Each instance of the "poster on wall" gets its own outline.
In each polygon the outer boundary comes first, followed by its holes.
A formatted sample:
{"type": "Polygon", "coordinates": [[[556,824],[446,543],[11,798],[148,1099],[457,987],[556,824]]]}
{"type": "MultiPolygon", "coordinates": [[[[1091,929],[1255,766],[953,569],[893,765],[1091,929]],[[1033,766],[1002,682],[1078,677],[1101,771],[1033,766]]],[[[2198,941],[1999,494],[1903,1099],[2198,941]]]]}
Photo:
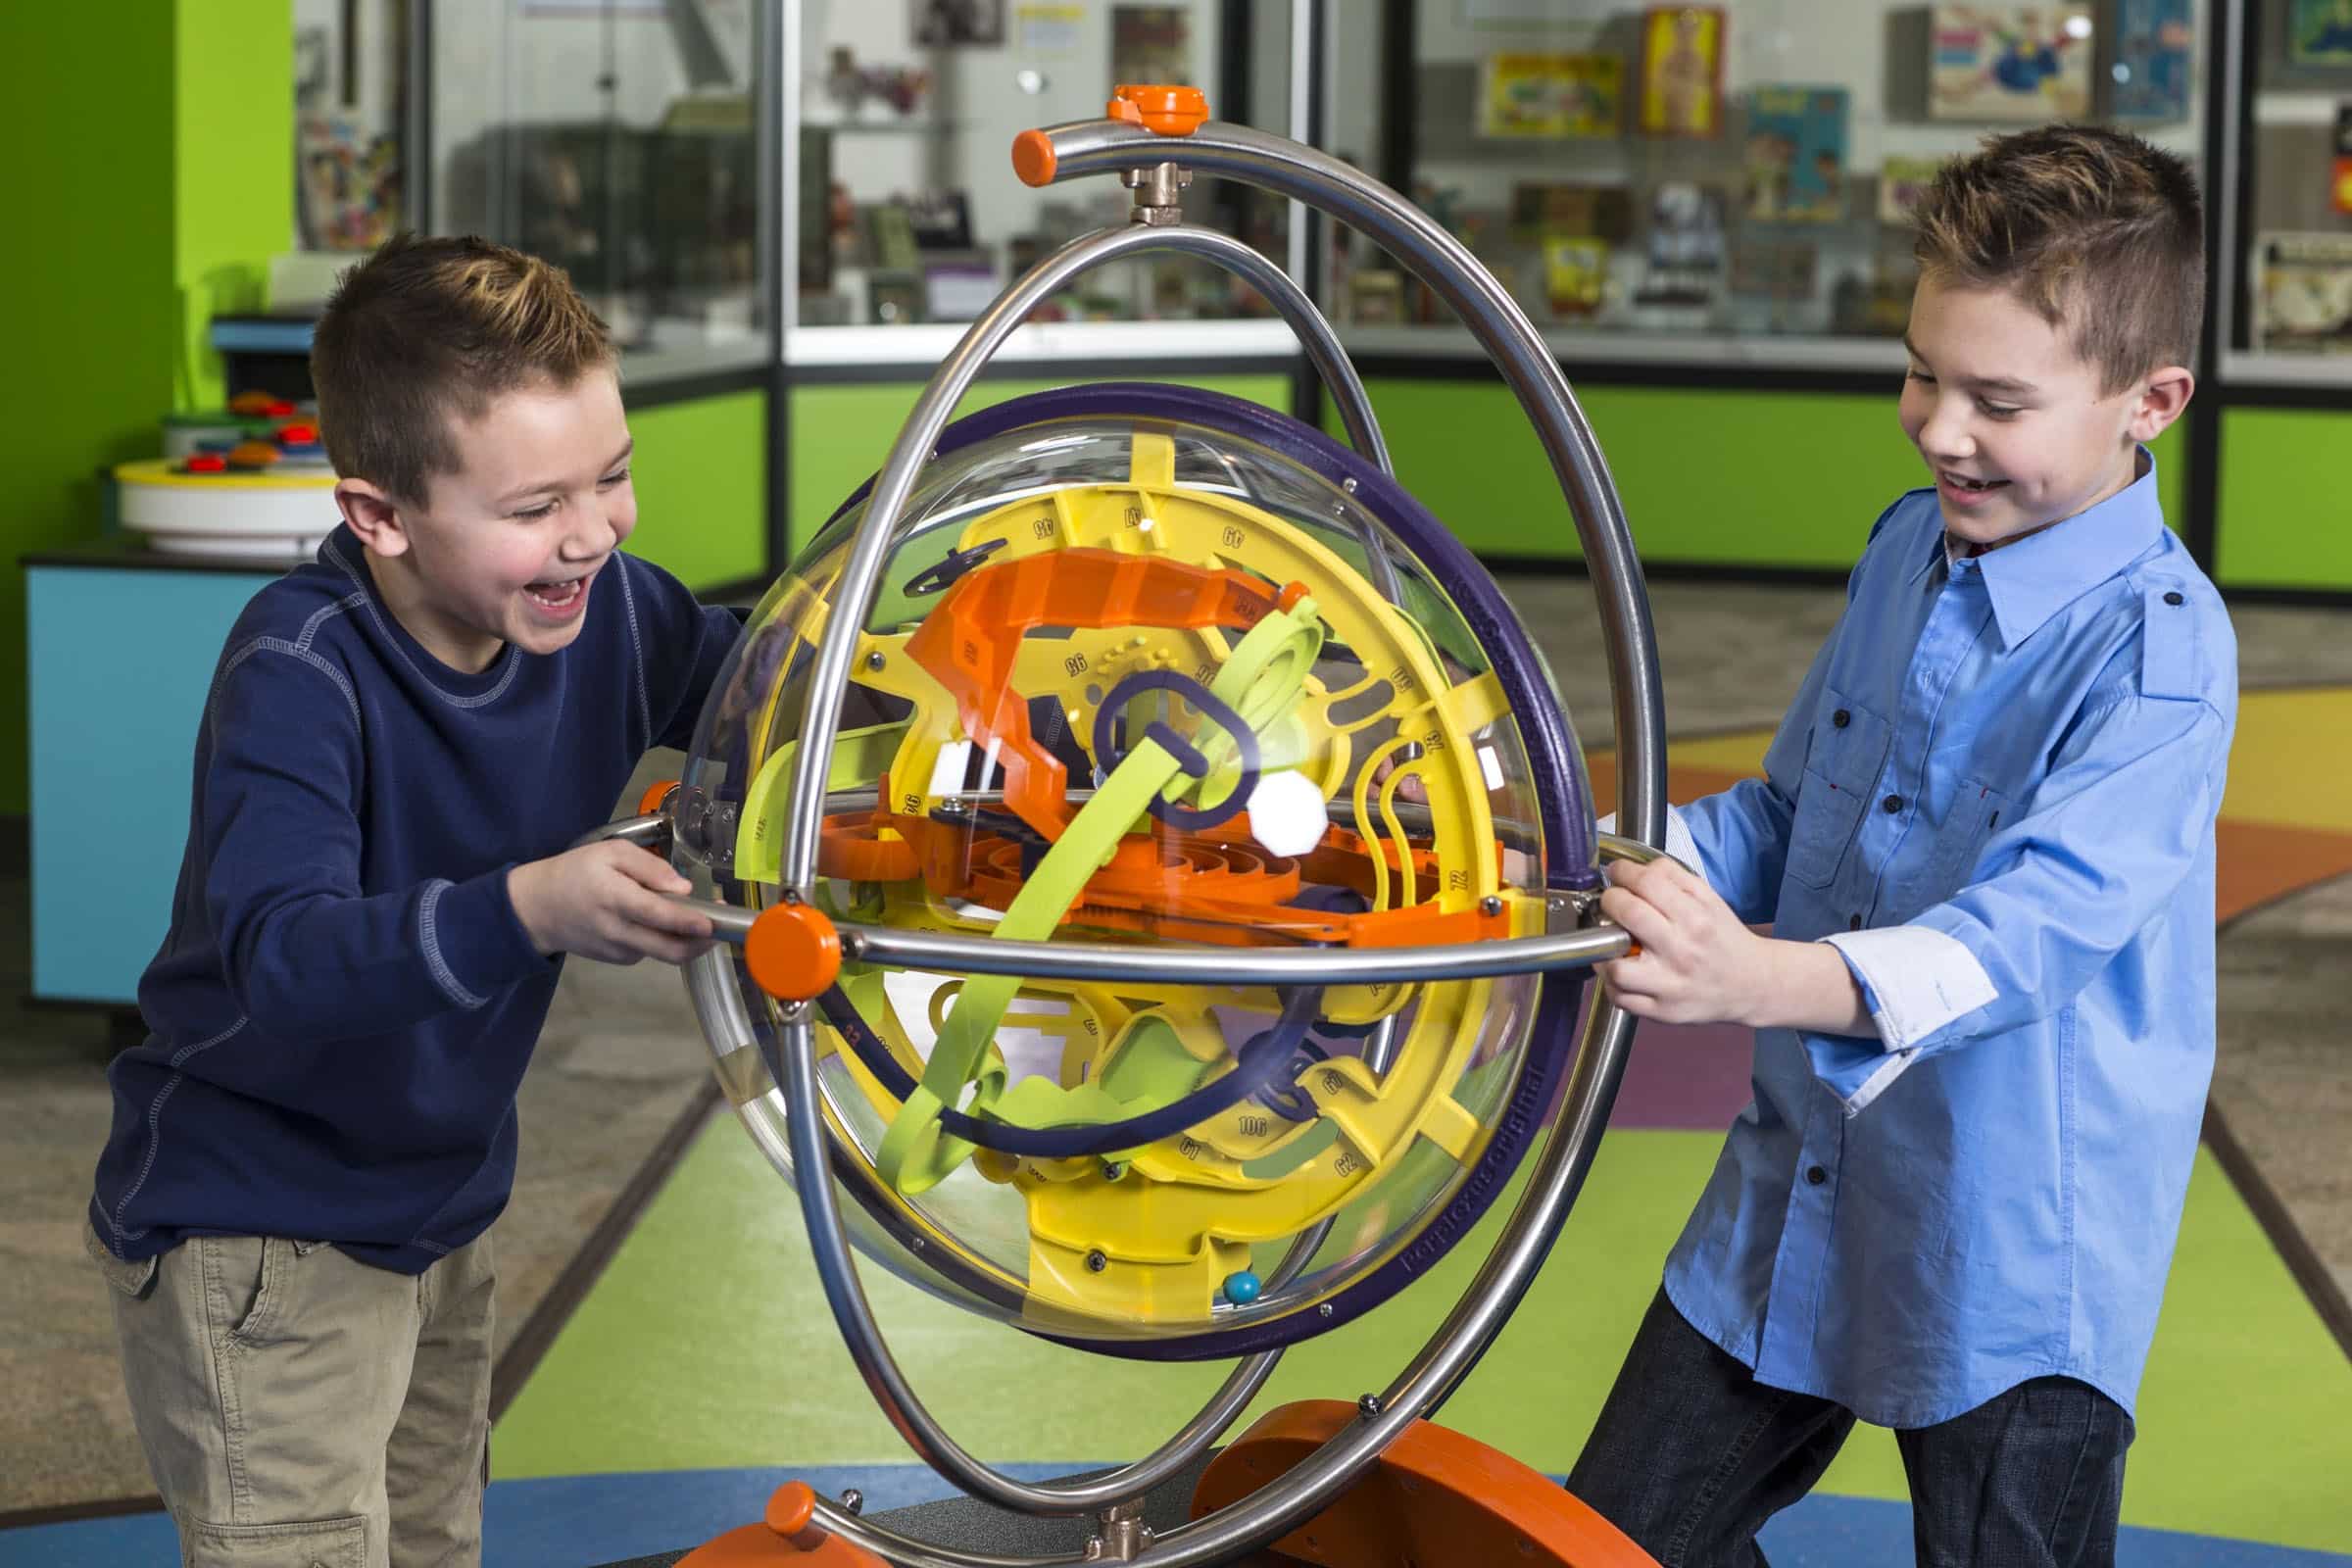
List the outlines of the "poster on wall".
{"type": "Polygon", "coordinates": [[[1609,246],[1597,238],[1554,235],[1544,240],[1543,249],[1546,298],[1553,315],[1567,317],[1590,316],[1599,311],[1606,299],[1609,246]]]}
{"type": "Polygon", "coordinates": [[[2304,354],[2352,354],[2352,234],[2273,232],[2257,236],[2251,270],[2255,295],[2254,346],[2257,351],[2304,354]]]}
{"type": "Polygon", "coordinates": [[[368,251],[379,245],[400,226],[402,212],[398,142],[393,136],[374,134],[355,120],[342,116],[305,115],[298,122],[296,133],[298,225],[307,249],[336,251],[368,251]]]}
{"type": "Polygon", "coordinates": [[[913,9],[914,43],[927,47],[997,47],[1004,43],[1004,0],[919,0],[913,9]]]}
{"type": "Polygon", "coordinates": [[[1682,272],[1716,272],[1723,267],[1726,229],[1724,193],[1719,189],[1692,181],[1669,181],[1660,183],[1651,194],[1646,259],[1652,269],[1682,272]]]}
{"type": "Polygon", "coordinates": [[[1631,236],[1634,195],[1625,185],[1573,181],[1519,181],[1512,184],[1507,218],[1515,238],[1531,244],[1547,234],[1587,234],[1620,245],[1631,236]]]}
{"type": "Polygon", "coordinates": [[[1614,137],[1621,127],[1622,61],[1615,55],[1565,53],[1498,53],[1483,59],[1476,129],[1480,136],[1525,138],[1614,137]]]}
{"type": "Polygon", "coordinates": [[[2034,122],[2084,117],[2089,112],[2093,24],[2087,5],[1995,6],[1937,4],[1932,12],[1931,118],[1944,121],[2034,122]]]}
{"type": "Polygon", "coordinates": [[[1564,22],[1605,22],[1616,0],[1458,0],[1462,24],[1474,27],[1534,27],[1555,26],[1564,22]]]}
{"type": "Polygon", "coordinates": [[[1896,226],[1907,226],[1913,221],[1913,211],[1941,165],[1939,160],[1890,156],[1884,160],[1880,173],[1877,196],[1877,215],[1882,223],[1896,226]]]}
{"type": "Polygon", "coordinates": [[[1840,87],[1760,85],[1748,93],[1743,153],[1743,216],[1757,221],[1826,221],[1842,218],[1845,207],[1843,167],[1847,142],[1848,92],[1840,87]]]}
{"type": "Polygon", "coordinates": [[[2288,59],[2295,66],[2352,69],[2352,0],[2290,0],[2287,32],[2288,59]]]}
{"type": "Polygon", "coordinates": [[[1691,181],[1665,181],[1651,192],[1644,276],[1634,297],[1636,305],[1694,307],[1706,305],[1714,296],[1717,277],[1724,266],[1727,204],[1723,190],[1691,181]]]}
{"type": "Polygon", "coordinates": [[[1186,83],[1195,80],[1189,32],[1190,9],[1184,6],[1120,4],[1111,7],[1111,81],[1118,84],[1186,83]]]}
{"type": "Polygon", "coordinates": [[[2116,0],[2113,23],[2115,56],[2111,69],[2111,114],[2115,119],[2146,122],[2175,122],[2186,118],[2194,35],[2189,15],[2189,0],[2116,0]]]}
{"type": "Polygon", "coordinates": [[[2332,208],[2338,215],[2352,216],[2352,103],[2339,103],[2336,111],[2334,140],[2334,155],[2331,173],[2332,208]]]}
{"type": "Polygon", "coordinates": [[[1645,135],[1710,137],[1721,133],[1726,15],[1719,7],[1670,5],[1651,7],[1642,14],[1639,127],[1645,135]]]}
{"type": "Polygon", "coordinates": [[[1025,3],[1017,6],[1015,13],[1018,46],[1023,52],[1032,56],[1067,57],[1077,53],[1082,36],[1086,13],[1082,5],[1059,3],[1025,3]]]}

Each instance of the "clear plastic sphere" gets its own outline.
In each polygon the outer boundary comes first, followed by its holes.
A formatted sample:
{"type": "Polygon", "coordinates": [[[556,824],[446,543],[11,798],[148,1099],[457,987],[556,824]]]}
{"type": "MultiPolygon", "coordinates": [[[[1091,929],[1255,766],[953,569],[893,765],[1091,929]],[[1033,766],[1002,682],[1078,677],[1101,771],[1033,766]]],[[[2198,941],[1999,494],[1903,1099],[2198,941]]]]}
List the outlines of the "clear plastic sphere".
{"type": "MultiPolygon", "coordinates": [[[[1488,648],[1474,632],[1500,604],[1485,579],[1446,581],[1405,540],[1402,492],[1317,433],[1248,404],[1174,389],[1095,387],[1028,398],[952,426],[903,513],[843,690],[818,695],[838,716],[813,901],[838,923],[1021,939],[1268,950],[1452,945],[1544,930],[1545,794],[1589,800],[1555,712],[1539,769],[1488,648]]],[[[1033,1332],[1123,1355],[1193,1358],[1265,1348],[1338,1325],[1426,1270],[1496,1195],[1550,1108],[1571,1037],[1577,977],[1288,987],[996,979],[851,961],[812,1012],[823,1108],[854,1241],[910,1282],[1033,1332]]],[[[820,641],[864,506],[861,492],[766,594],[707,707],[676,806],[677,861],[709,895],[758,910],[777,902],[795,756],[820,641]]],[[[779,1070],[784,1006],[753,982],[738,955],[711,1046],[735,1108],[788,1177],[779,1070]]]]}

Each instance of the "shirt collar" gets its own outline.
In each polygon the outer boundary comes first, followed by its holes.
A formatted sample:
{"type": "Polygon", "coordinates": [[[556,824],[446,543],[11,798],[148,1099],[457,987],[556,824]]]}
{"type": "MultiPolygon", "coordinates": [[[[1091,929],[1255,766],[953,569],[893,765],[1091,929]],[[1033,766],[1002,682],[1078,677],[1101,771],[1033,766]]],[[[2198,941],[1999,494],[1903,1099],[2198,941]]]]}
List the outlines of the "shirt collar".
{"type": "MultiPolygon", "coordinates": [[[[2122,491],[2079,514],[2009,546],[1968,560],[1981,573],[2005,646],[2014,648],[2079,596],[2122,570],[2157,541],[2164,529],[2154,460],[2144,447],[2137,449],[2138,475],[2122,491]]],[[[1940,559],[1948,559],[1944,533],[1936,529],[1932,550],[1924,551],[1914,577],[1940,559]]]]}

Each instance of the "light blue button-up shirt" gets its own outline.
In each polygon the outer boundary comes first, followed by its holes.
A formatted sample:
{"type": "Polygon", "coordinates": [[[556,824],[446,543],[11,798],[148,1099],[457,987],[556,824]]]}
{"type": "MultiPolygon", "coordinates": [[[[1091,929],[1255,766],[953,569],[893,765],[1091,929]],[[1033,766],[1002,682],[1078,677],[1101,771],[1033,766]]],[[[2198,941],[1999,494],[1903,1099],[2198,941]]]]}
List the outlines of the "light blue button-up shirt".
{"type": "Polygon", "coordinates": [[[1948,557],[1934,491],[1908,493],[1882,516],[1850,580],[1848,610],[1814,662],[1766,757],[1767,776],[1677,810],[1675,841],[1740,917],[1788,939],[1834,941],[1862,985],[1877,1039],[1760,1030],[1754,1043],[1753,1093],[1665,1270],[1666,1290],[1683,1315],[1769,1385],[1831,1398],[1874,1423],[1910,1429],[1953,1418],[2032,1376],[2070,1375],[2131,1408],[2151,1342],[2199,1134],[2214,1051],[2215,824],[2235,710],[2235,638],[2218,594],[2162,521],[2151,461],[2133,485],[2080,516],[1978,559],[1948,557]]]}

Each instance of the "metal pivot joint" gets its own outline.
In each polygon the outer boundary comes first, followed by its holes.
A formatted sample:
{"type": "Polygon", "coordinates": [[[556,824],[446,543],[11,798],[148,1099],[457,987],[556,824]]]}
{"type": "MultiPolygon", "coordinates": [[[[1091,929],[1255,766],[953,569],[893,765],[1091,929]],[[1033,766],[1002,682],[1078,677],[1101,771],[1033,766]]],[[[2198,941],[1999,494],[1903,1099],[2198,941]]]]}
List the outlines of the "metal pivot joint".
{"type": "Polygon", "coordinates": [[[1085,1562],[1122,1563],[1134,1561],[1143,1556],[1153,1541],[1153,1532],[1144,1523],[1141,1501],[1130,1501],[1105,1510],[1100,1517],[1098,1534],[1087,1544],[1084,1555],[1085,1562]]]}
{"type": "Polygon", "coordinates": [[[1120,176],[1122,184],[1134,192],[1131,222],[1156,227],[1177,225],[1183,221],[1181,192],[1193,182],[1190,171],[1174,163],[1164,162],[1151,167],[1125,170],[1120,176]]]}

